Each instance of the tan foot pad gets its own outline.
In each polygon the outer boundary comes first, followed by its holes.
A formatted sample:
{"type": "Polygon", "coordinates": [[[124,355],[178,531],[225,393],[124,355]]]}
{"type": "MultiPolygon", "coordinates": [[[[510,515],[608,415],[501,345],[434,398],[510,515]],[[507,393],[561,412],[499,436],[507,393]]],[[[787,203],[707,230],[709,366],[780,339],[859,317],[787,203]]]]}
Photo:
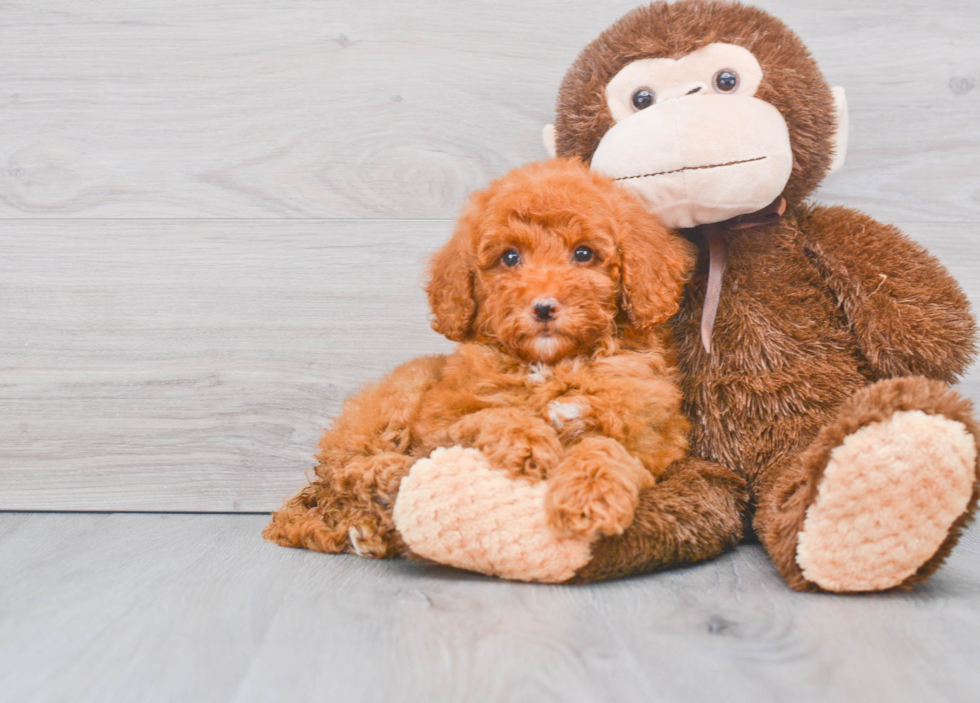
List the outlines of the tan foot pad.
{"type": "Polygon", "coordinates": [[[833,452],[818,487],[817,499],[809,506],[798,543],[796,560],[805,578],[827,590],[842,592],[882,590],[901,584],[935,554],[955,521],[965,510],[972,492],[977,450],[974,440],[962,423],[916,410],[896,412],[886,421],[868,425],[848,436],[833,452]]]}
{"type": "Polygon", "coordinates": [[[511,479],[502,471],[491,468],[483,454],[476,449],[451,448],[435,450],[429,458],[418,461],[402,481],[394,510],[395,524],[410,549],[418,555],[439,563],[504,578],[527,581],[560,582],[570,579],[591,557],[590,543],[581,539],[561,538],[554,534],[545,521],[544,498],[547,484],[511,479]]]}

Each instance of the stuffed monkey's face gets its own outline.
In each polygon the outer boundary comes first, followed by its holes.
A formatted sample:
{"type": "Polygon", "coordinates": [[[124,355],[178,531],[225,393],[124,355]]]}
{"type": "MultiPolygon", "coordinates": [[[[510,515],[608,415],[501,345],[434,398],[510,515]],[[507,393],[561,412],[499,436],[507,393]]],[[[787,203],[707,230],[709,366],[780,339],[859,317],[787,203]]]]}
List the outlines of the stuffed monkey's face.
{"type": "Polygon", "coordinates": [[[603,137],[592,158],[591,167],[635,191],[668,227],[685,228],[724,220],[764,208],[781,194],[792,172],[793,160],[788,127],[778,109],[754,96],[764,74],[752,52],[734,44],[712,43],[679,59],[658,58],[637,60],[623,67],[605,87],[606,102],[615,124],[603,137]]]}

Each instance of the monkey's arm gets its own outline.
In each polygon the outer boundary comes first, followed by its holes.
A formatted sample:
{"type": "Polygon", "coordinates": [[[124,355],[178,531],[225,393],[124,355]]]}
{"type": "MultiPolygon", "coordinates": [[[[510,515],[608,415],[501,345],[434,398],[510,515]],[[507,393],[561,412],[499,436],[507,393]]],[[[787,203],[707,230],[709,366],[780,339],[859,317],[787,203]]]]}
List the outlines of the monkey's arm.
{"type": "Polygon", "coordinates": [[[803,211],[799,219],[806,252],[835,294],[869,364],[878,378],[919,375],[952,383],[966,370],[975,353],[976,327],[965,293],[937,259],[894,227],[880,223],[856,211],[841,207],[813,207],[803,211]]]}

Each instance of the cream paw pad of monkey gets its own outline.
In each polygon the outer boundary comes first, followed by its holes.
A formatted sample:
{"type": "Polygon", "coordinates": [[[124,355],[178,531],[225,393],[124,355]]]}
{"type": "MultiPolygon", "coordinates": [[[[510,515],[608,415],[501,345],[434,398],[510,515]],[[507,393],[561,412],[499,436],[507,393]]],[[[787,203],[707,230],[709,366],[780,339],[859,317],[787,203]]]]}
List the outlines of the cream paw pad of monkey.
{"type": "Polygon", "coordinates": [[[833,451],[818,487],[817,498],[808,508],[795,557],[805,577],[828,591],[853,592],[889,589],[902,583],[935,553],[970,500],[974,482],[977,451],[974,440],[962,423],[937,415],[914,410],[895,412],[889,419],[866,426],[847,436],[833,451]]]}
{"type": "Polygon", "coordinates": [[[393,513],[394,522],[410,550],[419,556],[446,565],[514,580],[558,583],[568,580],[591,559],[590,542],[582,538],[558,536],[547,523],[544,505],[548,483],[509,479],[504,472],[492,468],[482,453],[476,449],[457,447],[435,449],[429,458],[418,461],[402,481],[393,513]]]}

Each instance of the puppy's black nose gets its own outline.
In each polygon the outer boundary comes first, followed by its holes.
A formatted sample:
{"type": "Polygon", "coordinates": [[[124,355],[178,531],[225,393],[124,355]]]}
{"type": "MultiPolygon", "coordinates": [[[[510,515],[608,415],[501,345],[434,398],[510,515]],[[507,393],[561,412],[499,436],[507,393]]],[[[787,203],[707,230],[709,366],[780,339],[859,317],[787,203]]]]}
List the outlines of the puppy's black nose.
{"type": "Polygon", "coordinates": [[[557,301],[551,298],[546,299],[536,299],[532,302],[532,306],[535,317],[538,321],[545,322],[552,320],[554,318],[557,307],[557,301]]]}

